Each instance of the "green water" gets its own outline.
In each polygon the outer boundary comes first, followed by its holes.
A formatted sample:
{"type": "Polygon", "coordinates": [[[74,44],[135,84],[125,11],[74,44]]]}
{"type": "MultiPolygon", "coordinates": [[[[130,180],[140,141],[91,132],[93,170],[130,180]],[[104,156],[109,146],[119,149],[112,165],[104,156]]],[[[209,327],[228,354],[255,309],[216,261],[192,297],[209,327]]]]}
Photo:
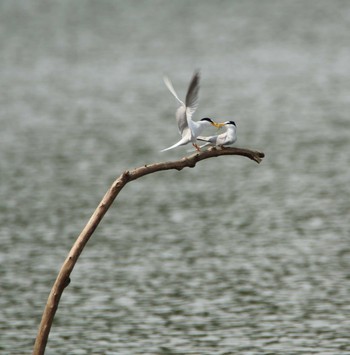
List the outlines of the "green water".
{"type": "Polygon", "coordinates": [[[164,74],[169,75],[182,98],[194,69],[201,68],[200,106],[194,118],[209,116],[221,121],[234,119],[238,127],[238,146],[265,151],[266,157],[260,166],[244,157],[224,157],[201,162],[193,169],[152,174],[126,186],[87,245],[72,274],[70,286],[64,291],[47,346],[47,354],[168,354],[350,354],[350,201],[350,142],[349,138],[350,86],[350,3],[346,1],[155,1],[4,1],[0,4],[0,354],[30,354],[47,297],[59,269],[73,243],[113,180],[125,170],[153,162],[177,159],[187,154],[188,146],[164,153],[158,152],[179,140],[174,115],[176,103],[161,80],[164,74]]]}

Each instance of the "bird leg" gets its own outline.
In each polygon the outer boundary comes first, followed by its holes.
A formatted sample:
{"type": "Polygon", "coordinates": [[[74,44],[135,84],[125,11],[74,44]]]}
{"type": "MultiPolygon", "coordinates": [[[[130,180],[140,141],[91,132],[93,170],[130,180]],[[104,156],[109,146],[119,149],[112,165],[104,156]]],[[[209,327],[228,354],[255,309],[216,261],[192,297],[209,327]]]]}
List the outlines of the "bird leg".
{"type": "Polygon", "coordinates": [[[199,146],[195,143],[192,143],[192,144],[199,153],[201,150],[199,146]]]}

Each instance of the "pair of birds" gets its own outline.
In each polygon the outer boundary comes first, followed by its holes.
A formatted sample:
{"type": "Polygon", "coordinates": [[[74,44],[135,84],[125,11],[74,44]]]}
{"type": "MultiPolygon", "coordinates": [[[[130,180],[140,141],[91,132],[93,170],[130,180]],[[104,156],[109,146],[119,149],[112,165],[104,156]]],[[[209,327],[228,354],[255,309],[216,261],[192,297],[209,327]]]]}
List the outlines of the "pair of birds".
{"type": "Polygon", "coordinates": [[[162,152],[190,143],[194,146],[197,151],[206,146],[217,146],[222,148],[225,145],[231,145],[237,140],[236,125],[234,121],[228,121],[221,123],[214,122],[211,118],[205,117],[198,121],[193,121],[192,116],[197,108],[198,106],[198,102],[199,82],[200,76],[197,71],[193,76],[189,85],[186,96],[185,103],[179,99],[169,78],[164,77],[164,81],[167,87],[179,103],[180,105],[176,112],[176,118],[180,135],[182,136],[181,140],[169,147],[162,150],[162,152]],[[200,136],[201,132],[206,128],[212,126],[219,128],[226,126],[226,132],[216,135],[206,137],[200,136]],[[207,142],[204,144],[198,147],[197,140],[207,142]]]}

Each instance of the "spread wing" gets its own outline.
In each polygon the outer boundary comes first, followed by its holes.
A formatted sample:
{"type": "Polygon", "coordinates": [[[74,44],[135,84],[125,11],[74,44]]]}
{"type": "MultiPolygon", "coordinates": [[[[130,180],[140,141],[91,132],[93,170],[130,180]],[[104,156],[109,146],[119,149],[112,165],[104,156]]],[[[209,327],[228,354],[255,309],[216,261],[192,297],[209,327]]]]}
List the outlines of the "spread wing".
{"type": "Polygon", "coordinates": [[[188,125],[186,117],[186,107],[183,101],[180,100],[169,78],[165,76],[163,79],[165,84],[169,90],[179,103],[180,105],[176,112],[176,120],[177,122],[180,135],[183,136],[184,134],[184,130],[188,129],[188,125]]]}
{"type": "Polygon", "coordinates": [[[192,78],[187,91],[185,103],[186,107],[185,116],[187,123],[191,130],[192,131],[194,131],[193,123],[192,121],[192,117],[198,106],[198,102],[199,86],[200,75],[199,72],[195,72],[195,73],[192,78]]]}
{"type": "Polygon", "coordinates": [[[180,135],[182,136],[186,135],[186,134],[189,129],[187,120],[186,115],[186,107],[183,105],[178,108],[176,112],[176,120],[177,122],[180,135]]]}
{"type": "Polygon", "coordinates": [[[165,76],[163,79],[165,84],[169,90],[176,99],[180,105],[176,112],[176,119],[178,126],[179,132],[182,137],[188,134],[188,128],[190,127],[191,131],[193,131],[192,122],[192,116],[198,106],[199,81],[200,77],[199,72],[196,72],[191,80],[187,91],[185,103],[181,100],[179,98],[169,78],[165,76]]]}
{"type": "Polygon", "coordinates": [[[181,105],[185,106],[185,105],[179,98],[172,84],[172,83],[168,77],[164,76],[163,79],[165,84],[169,90],[181,105]]]}

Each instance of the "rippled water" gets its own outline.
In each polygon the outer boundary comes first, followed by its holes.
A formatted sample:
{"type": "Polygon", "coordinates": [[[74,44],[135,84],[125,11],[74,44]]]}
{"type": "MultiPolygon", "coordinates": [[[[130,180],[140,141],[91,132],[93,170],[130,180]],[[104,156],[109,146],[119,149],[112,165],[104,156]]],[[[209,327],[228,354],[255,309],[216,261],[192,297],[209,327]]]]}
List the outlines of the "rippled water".
{"type": "Polygon", "coordinates": [[[0,352],[6,354],[30,354],[48,294],[59,269],[73,243],[112,181],[124,170],[153,162],[180,158],[186,154],[187,147],[165,153],[158,152],[178,139],[174,116],[176,104],[162,82],[162,74],[168,74],[182,97],[194,69],[201,68],[202,78],[198,116],[212,116],[221,121],[234,118],[238,126],[238,146],[262,150],[267,155],[260,166],[242,157],[224,157],[199,163],[195,169],[157,173],[127,185],[87,245],[72,274],[72,282],[63,294],[47,346],[48,354],[350,354],[350,241],[349,204],[350,52],[349,46],[350,4],[346,1],[155,1],[28,1],[5,1],[0,2],[0,44],[2,49],[0,72],[0,242],[0,352]]]}

